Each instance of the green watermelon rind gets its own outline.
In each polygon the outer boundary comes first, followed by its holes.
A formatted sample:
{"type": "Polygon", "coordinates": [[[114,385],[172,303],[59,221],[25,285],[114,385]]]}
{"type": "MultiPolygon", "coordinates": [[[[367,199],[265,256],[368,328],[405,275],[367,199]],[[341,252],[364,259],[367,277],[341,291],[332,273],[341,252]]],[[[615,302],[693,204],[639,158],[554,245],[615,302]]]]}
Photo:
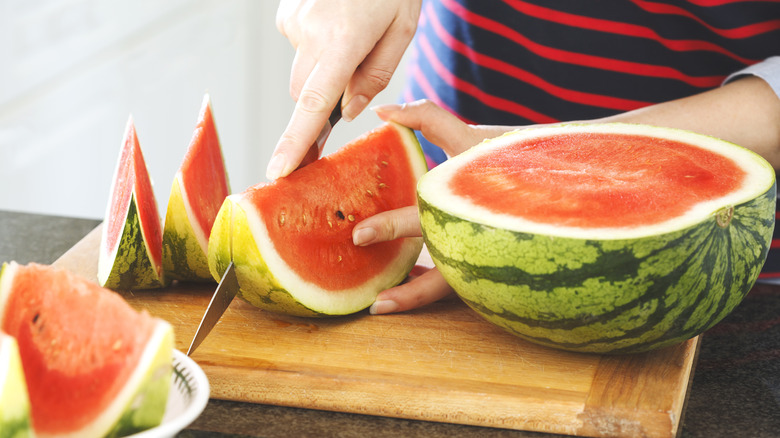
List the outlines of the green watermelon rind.
{"type": "MultiPolygon", "coordinates": [[[[692,225],[655,235],[620,239],[582,238],[513,230],[454,214],[434,193],[419,184],[418,203],[424,239],[430,254],[439,271],[466,304],[487,320],[515,335],[538,344],[571,351],[614,354],[647,351],[675,344],[698,335],[719,322],[738,305],[757,279],[767,255],[775,222],[776,183],[772,172],[771,185],[755,188],[753,198],[734,206],[726,205],[692,225]]],[[[757,158],[766,170],[772,170],[762,159],[757,158]]]]}
{"type": "Polygon", "coordinates": [[[0,438],[21,438],[33,436],[30,414],[30,404],[18,349],[15,339],[7,334],[0,333],[0,438]]]}
{"type": "Polygon", "coordinates": [[[196,231],[192,224],[192,220],[188,212],[191,210],[186,201],[186,197],[178,173],[172,185],[165,218],[162,241],[163,269],[166,277],[170,280],[195,281],[214,281],[209,270],[207,257],[208,247],[208,236],[198,236],[203,233],[196,231]]]}
{"type": "Polygon", "coordinates": [[[420,214],[426,246],[437,268],[465,303],[489,321],[524,339],[540,344],[572,351],[606,353],[624,353],[644,351],[675,344],[700,334],[718,322],[736,307],[756,280],[766,258],[773,229],[775,186],[755,200],[736,207],[729,228],[721,228],[714,217],[694,227],[660,236],[637,239],[605,241],[555,237],[508,231],[459,219],[420,199],[420,214]],[[748,250],[729,258],[721,245],[743,240],[748,250]],[[725,259],[736,266],[729,274],[716,269],[725,259]],[[510,263],[505,254],[524,254],[510,263]],[[667,261],[681,259],[687,262],[678,266],[667,261]]]}
{"type": "Polygon", "coordinates": [[[113,254],[106,253],[107,246],[106,242],[108,230],[104,223],[98,263],[98,280],[100,285],[110,289],[122,291],[162,288],[168,284],[161,267],[156,267],[152,260],[149,249],[138,212],[136,194],[132,193],[120,239],[113,254]]]}

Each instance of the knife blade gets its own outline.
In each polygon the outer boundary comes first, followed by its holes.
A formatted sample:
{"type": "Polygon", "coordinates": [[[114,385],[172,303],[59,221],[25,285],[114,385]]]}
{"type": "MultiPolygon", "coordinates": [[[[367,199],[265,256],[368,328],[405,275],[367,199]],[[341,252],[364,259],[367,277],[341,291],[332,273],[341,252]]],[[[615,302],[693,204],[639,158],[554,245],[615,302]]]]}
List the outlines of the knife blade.
{"type": "Polygon", "coordinates": [[[342,94],[330,115],[328,120],[322,128],[316,140],[310,147],[300,164],[298,168],[303,167],[315,161],[319,158],[328,137],[334,126],[341,118],[341,108],[343,96],[342,94]]]}
{"type": "Polygon", "coordinates": [[[239,290],[239,285],[235,270],[235,266],[232,260],[224,273],[218,285],[204,314],[194,337],[187,352],[187,356],[191,355],[207,336],[227,309],[239,290]]]}

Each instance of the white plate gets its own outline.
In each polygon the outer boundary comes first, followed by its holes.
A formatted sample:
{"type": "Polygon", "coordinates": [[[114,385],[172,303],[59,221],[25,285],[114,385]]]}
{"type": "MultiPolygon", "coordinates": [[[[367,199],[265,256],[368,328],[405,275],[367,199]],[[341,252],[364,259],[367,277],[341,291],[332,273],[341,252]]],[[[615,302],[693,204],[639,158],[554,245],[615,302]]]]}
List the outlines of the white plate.
{"type": "Polygon", "coordinates": [[[207,404],[210,393],[209,383],[202,369],[193,361],[178,350],[173,351],[173,374],[165,413],[161,424],[154,428],[129,436],[128,438],[155,438],[172,437],[189,425],[199,416],[207,404]]]}

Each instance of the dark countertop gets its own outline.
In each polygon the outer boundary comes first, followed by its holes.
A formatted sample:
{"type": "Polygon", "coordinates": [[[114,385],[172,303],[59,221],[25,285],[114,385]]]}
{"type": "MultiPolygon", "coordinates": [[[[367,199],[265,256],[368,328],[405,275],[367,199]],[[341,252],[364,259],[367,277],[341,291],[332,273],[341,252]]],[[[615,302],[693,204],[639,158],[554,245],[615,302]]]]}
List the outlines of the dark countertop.
{"type": "MultiPolygon", "coordinates": [[[[780,437],[780,286],[761,284],[755,287],[735,311],[704,335],[685,411],[680,436],[685,437],[780,437]]],[[[348,437],[552,437],[556,435],[340,413],[216,400],[211,400],[203,413],[180,437],[325,437],[329,436],[348,437]]],[[[100,220],[0,211],[0,261],[52,263],[98,224],[100,220]]]]}

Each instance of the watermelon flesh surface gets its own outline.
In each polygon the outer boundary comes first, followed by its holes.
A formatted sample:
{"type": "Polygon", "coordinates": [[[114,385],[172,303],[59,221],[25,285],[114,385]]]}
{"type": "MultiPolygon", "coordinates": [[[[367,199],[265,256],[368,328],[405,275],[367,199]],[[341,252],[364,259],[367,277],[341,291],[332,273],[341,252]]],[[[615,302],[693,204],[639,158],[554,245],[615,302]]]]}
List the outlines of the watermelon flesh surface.
{"type": "Polygon", "coordinates": [[[477,157],[453,176],[451,184],[453,192],[497,213],[526,218],[531,221],[586,228],[601,227],[636,227],[662,222],[681,215],[698,203],[715,199],[740,187],[745,179],[745,171],[728,158],[683,142],[637,135],[580,132],[570,134],[530,139],[496,150],[488,156],[477,157]]]}
{"type": "MultiPolygon", "coordinates": [[[[132,395],[125,386],[136,377],[148,347],[160,329],[170,332],[170,326],[144,312],[137,312],[119,295],[65,271],[34,264],[23,266],[12,264],[4,266],[0,286],[0,328],[17,339],[29,392],[34,430],[38,436],[86,435],[95,430],[106,433],[112,428],[121,429],[128,425],[114,424],[130,402],[121,398],[132,395]]],[[[168,349],[166,362],[170,365],[172,347],[170,339],[161,344],[162,351],[168,349]]],[[[157,410],[165,409],[164,399],[155,401],[157,410]]],[[[165,386],[163,396],[167,398],[167,378],[159,386],[165,386]]],[[[154,422],[159,423],[163,412],[157,412],[154,422]]]]}
{"type": "Polygon", "coordinates": [[[182,185],[189,208],[190,214],[194,217],[199,228],[199,234],[205,254],[207,250],[207,239],[218,211],[230,190],[218,137],[208,96],[206,95],[190,145],[180,168],[182,185]]]}
{"type": "Polygon", "coordinates": [[[361,143],[353,143],[344,147],[338,156],[324,157],[313,167],[306,167],[277,182],[250,189],[244,196],[256,207],[268,229],[268,235],[282,259],[305,280],[329,290],[340,290],[355,287],[381,272],[387,259],[397,256],[403,243],[401,239],[363,247],[352,244],[352,230],[357,223],[382,211],[415,204],[416,198],[414,172],[405,154],[399,152],[400,134],[395,128],[370,132],[361,143]],[[351,153],[351,149],[359,149],[361,144],[371,144],[371,153],[351,153]]]}

